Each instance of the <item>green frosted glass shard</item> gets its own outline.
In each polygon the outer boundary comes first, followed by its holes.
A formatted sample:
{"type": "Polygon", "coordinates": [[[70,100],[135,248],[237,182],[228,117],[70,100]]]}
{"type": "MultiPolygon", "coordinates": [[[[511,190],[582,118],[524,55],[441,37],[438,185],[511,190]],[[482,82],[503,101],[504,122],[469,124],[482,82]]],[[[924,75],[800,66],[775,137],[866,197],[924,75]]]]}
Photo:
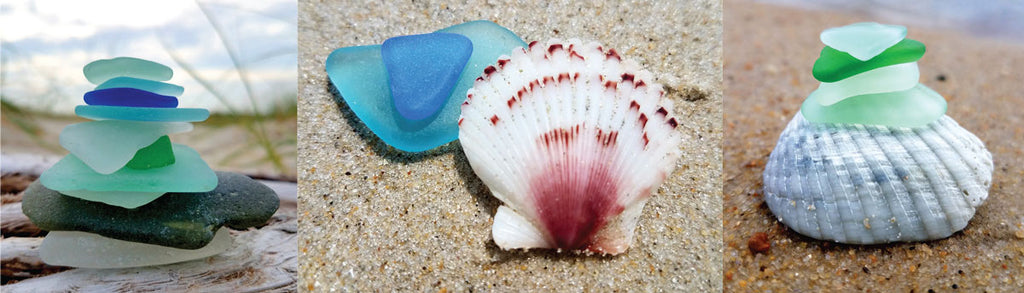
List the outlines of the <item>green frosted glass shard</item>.
{"type": "Polygon", "coordinates": [[[87,165],[100,174],[110,174],[120,169],[128,163],[139,149],[151,145],[159,138],[168,134],[190,131],[193,127],[191,123],[183,122],[154,122],[111,120],[102,120],[79,123],[67,126],[60,134],[60,144],[87,165]]]}
{"type": "Polygon", "coordinates": [[[829,106],[850,97],[867,94],[881,93],[906,90],[911,88],[918,84],[919,80],[919,72],[916,62],[912,62],[879,68],[833,83],[821,83],[818,88],[809,95],[824,106],[829,106]]]}
{"type": "Polygon", "coordinates": [[[130,57],[116,57],[118,58],[96,60],[86,65],[83,69],[83,73],[90,83],[99,85],[112,78],[123,76],[160,81],[165,81],[170,80],[173,75],[173,71],[169,67],[152,61],[130,57]]]}
{"type": "Polygon", "coordinates": [[[904,39],[895,45],[887,49],[880,54],[866,61],[859,60],[846,53],[827,46],[823,48],[819,57],[814,64],[812,71],[814,78],[822,82],[834,82],[868,71],[879,68],[896,64],[914,62],[920,59],[926,51],[924,44],[915,40],[909,39],[904,39]]]}
{"type": "Polygon", "coordinates": [[[820,36],[821,41],[826,45],[840,51],[848,53],[855,58],[864,61],[868,60],[876,56],[905,38],[907,31],[906,27],[895,25],[887,25],[871,22],[863,22],[840,27],[830,28],[823,31],[820,36]]]}
{"type": "Polygon", "coordinates": [[[90,201],[101,202],[105,204],[131,209],[144,205],[157,199],[166,192],[139,192],[117,191],[101,191],[79,190],[69,190],[67,191],[58,191],[62,194],[90,201]]]}
{"type": "Polygon", "coordinates": [[[175,263],[204,258],[218,254],[231,248],[233,241],[227,229],[219,229],[210,244],[198,249],[183,249],[150,244],[127,241],[104,237],[96,234],[76,231],[51,231],[45,238],[39,248],[39,257],[47,264],[55,266],[66,266],[82,268],[107,269],[149,266],[175,263]]]}
{"type": "Polygon", "coordinates": [[[39,181],[48,188],[54,190],[128,191],[147,192],[205,192],[217,187],[217,178],[213,171],[200,157],[196,151],[186,146],[178,144],[172,144],[176,162],[166,167],[142,170],[127,168],[123,168],[111,174],[101,174],[96,172],[71,153],[59,161],[52,167],[41,174],[39,181]]]}
{"type": "Polygon", "coordinates": [[[846,99],[830,106],[823,106],[812,96],[805,100],[801,109],[801,113],[808,121],[820,123],[847,123],[890,126],[895,127],[920,127],[933,122],[946,113],[947,103],[943,97],[926,86],[919,84],[909,90],[857,96],[846,99]]]}
{"type": "Polygon", "coordinates": [[[121,77],[114,77],[104,82],[94,89],[97,90],[112,88],[133,88],[167,96],[180,96],[184,91],[183,87],[176,85],[152,80],[142,79],[131,77],[123,76],[121,77]]]}
{"type": "Polygon", "coordinates": [[[162,167],[173,164],[175,160],[171,144],[169,137],[165,135],[161,137],[155,142],[148,146],[138,150],[134,156],[124,167],[135,169],[149,169],[162,167]]]}

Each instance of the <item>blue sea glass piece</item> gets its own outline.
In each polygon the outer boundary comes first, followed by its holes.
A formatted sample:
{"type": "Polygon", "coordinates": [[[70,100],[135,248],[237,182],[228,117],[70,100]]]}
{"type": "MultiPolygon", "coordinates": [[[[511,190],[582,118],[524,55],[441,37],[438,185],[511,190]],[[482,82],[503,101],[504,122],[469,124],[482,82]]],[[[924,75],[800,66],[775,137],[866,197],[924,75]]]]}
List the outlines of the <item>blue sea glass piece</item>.
{"type": "Polygon", "coordinates": [[[528,46],[520,38],[507,29],[489,21],[480,20],[457,25],[438,31],[460,34],[469,38],[473,46],[472,53],[458,80],[454,90],[435,117],[417,121],[410,121],[398,114],[391,100],[391,94],[387,79],[387,71],[383,63],[380,45],[341,48],[334,51],[326,60],[326,70],[330,79],[348,105],[361,121],[384,142],[400,150],[410,152],[420,152],[432,149],[456,139],[458,135],[458,120],[461,112],[460,106],[465,100],[466,93],[487,66],[495,64],[501,55],[510,55],[515,48],[528,46]]]}
{"type": "Polygon", "coordinates": [[[118,106],[141,107],[151,107],[172,108],[177,107],[178,101],[176,97],[161,95],[146,91],[133,88],[110,88],[108,89],[103,89],[87,92],[84,96],[84,100],[87,104],[92,105],[118,106]]]}
{"type": "Polygon", "coordinates": [[[116,57],[118,58],[96,60],[83,67],[83,73],[90,83],[98,85],[114,77],[125,76],[160,81],[166,81],[171,79],[173,75],[173,71],[169,67],[152,61],[130,57],[116,57]]]}
{"type": "Polygon", "coordinates": [[[184,89],[183,87],[176,85],[152,80],[142,79],[131,77],[126,77],[122,76],[109,79],[95,88],[96,90],[112,88],[133,88],[167,96],[179,96],[183,93],[184,89]]]}
{"type": "Polygon", "coordinates": [[[69,154],[41,174],[39,180],[46,187],[53,190],[127,191],[134,192],[206,192],[214,189],[218,183],[218,178],[212,169],[202,160],[197,152],[187,146],[178,144],[171,144],[176,160],[175,164],[160,168],[146,169],[123,168],[111,174],[101,174],[96,172],[84,163],[73,154],[69,154]]]}
{"type": "Polygon", "coordinates": [[[172,122],[194,122],[206,120],[209,116],[209,110],[200,108],[161,108],[139,107],[104,106],[80,105],[75,108],[75,114],[82,117],[95,120],[120,120],[143,121],[172,122]]]}
{"type": "Polygon", "coordinates": [[[425,34],[395,37],[385,40],[381,49],[382,58],[386,68],[393,101],[397,111],[403,118],[414,121],[421,120],[434,116],[451,94],[454,86],[472,52],[472,44],[469,39],[461,35],[446,33],[425,34]]]}

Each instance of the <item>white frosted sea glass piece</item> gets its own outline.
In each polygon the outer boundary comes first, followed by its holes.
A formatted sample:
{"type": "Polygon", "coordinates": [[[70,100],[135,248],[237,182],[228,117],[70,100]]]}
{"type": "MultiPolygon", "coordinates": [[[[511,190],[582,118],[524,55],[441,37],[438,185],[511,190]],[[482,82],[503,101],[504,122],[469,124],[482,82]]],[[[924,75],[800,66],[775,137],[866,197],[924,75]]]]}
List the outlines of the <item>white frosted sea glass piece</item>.
{"type": "Polygon", "coordinates": [[[852,56],[862,61],[866,61],[876,56],[905,38],[907,31],[906,27],[897,25],[887,25],[871,22],[862,22],[840,27],[826,29],[821,33],[820,38],[824,44],[837,50],[848,53],[852,56]]]}
{"type": "Polygon", "coordinates": [[[138,150],[152,144],[162,136],[170,134],[190,131],[194,128],[191,123],[183,122],[157,122],[113,120],[102,120],[79,123],[67,126],[60,134],[60,144],[92,169],[101,174],[110,174],[124,167],[133,157],[138,150]]]}
{"type": "Polygon", "coordinates": [[[919,83],[919,70],[916,62],[911,62],[883,67],[865,72],[833,83],[821,83],[818,88],[809,95],[825,107],[839,102],[847,98],[860,95],[902,91],[912,88],[919,83]]]}
{"type": "Polygon", "coordinates": [[[227,229],[221,228],[207,246],[193,250],[175,248],[143,243],[131,242],[104,237],[96,234],[76,231],[51,231],[40,245],[39,252],[41,259],[49,265],[104,269],[137,267],[170,264],[203,258],[215,255],[228,250],[232,245],[232,239],[227,229]]]}

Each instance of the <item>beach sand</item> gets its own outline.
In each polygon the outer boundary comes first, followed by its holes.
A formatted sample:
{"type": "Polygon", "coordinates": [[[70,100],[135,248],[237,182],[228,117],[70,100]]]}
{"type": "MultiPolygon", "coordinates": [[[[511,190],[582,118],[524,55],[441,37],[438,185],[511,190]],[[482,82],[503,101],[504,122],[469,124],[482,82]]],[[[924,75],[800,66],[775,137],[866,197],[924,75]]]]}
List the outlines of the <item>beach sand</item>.
{"type": "Polygon", "coordinates": [[[971,36],[960,33],[908,26],[908,37],[923,42],[929,50],[920,61],[921,82],[944,96],[950,105],[947,114],[979,137],[993,154],[995,170],[988,199],[978,210],[966,229],[946,239],[927,242],[867,246],[845,245],[815,240],[795,233],[777,221],[761,198],[761,175],[768,157],[785,125],[799,109],[801,101],[819,85],[809,72],[822,47],[818,37],[822,29],[863,21],[876,21],[862,16],[781,7],[742,1],[726,1],[724,42],[725,78],[724,200],[725,290],[738,292],[811,291],[827,288],[831,291],[942,292],[955,290],[999,292],[1019,291],[1024,285],[1024,193],[1024,116],[1020,112],[1024,90],[1024,45],[971,36]],[[753,254],[748,248],[748,239],[758,232],[767,233],[771,249],[766,253],[753,254]]]}
{"type": "Polygon", "coordinates": [[[314,291],[379,289],[421,291],[609,291],[613,289],[685,291],[720,291],[722,287],[721,180],[721,4],[717,1],[659,1],[621,5],[612,1],[590,4],[571,0],[525,7],[516,1],[495,1],[474,5],[447,5],[435,0],[384,4],[374,1],[333,5],[310,1],[299,1],[299,205],[300,289],[314,291]],[[379,44],[389,37],[426,33],[459,23],[480,19],[490,20],[508,28],[528,42],[552,38],[596,40],[634,60],[653,73],[675,103],[674,112],[681,122],[683,158],[644,208],[631,249],[618,256],[591,256],[545,250],[503,251],[491,239],[492,217],[500,204],[473,173],[457,141],[425,153],[404,153],[386,145],[361,123],[333,88],[324,70],[325,59],[335,49],[348,46],[379,44]]]}

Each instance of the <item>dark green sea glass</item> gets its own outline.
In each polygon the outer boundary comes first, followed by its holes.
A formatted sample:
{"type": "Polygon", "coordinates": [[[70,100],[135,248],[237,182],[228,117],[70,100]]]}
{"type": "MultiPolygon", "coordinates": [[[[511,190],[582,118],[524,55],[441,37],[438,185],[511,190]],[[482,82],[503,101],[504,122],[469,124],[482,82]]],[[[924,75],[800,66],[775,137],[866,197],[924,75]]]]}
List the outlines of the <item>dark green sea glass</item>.
{"type": "Polygon", "coordinates": [[[839,51],[828,46],[824,47],[814,65],[812,71],[814,78],[822,82],[834,82],[871,70],[891,65],[904,63],[913,62],[921,58],[925,52],[925,47],[923,43],[910,39],[903,39],[903,40],[882,52],[882,53],[866,61],[862,61],[857,59],[845,52],[839,51]]]}
{"type": "Polygon", "coordinates": [[[140,170],[156,168],[167,166],[173,164],[175,161],[171,143],[167,135],[161,137],[154,143],[137,151],[133,158],[127,163],[126,167],[140,170]]]}

